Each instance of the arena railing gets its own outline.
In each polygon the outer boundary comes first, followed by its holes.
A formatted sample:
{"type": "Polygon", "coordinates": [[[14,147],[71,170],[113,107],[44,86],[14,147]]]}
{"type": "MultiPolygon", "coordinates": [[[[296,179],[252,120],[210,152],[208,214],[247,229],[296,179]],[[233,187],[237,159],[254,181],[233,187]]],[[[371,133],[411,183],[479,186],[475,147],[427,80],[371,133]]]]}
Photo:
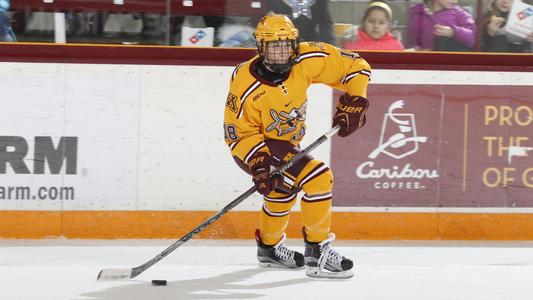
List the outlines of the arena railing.
{"type": "Polygon", "coordinates": [[[161,0],[87,0],[15,0],[11,2],[11,10],[24,10],[48,12],[87,11],[102,11],[112,13],[158,13],[163,14],[168,13],[177,15],[218,16],[255,16],[264,15],[266,11],[264,0],[161,0]]]}

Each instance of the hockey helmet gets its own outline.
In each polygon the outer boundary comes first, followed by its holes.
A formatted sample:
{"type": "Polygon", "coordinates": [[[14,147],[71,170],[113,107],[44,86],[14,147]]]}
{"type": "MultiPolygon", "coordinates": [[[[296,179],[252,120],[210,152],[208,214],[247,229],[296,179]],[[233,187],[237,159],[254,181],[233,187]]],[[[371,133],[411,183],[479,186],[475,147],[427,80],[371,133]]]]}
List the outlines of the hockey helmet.
{"type": "Polygon", "coordinates": [[[299,49],[298,30],[290,19],[284,15],[276,14],[265,16],[260,20],[254,33],[258,52],[264,63],[267,68],[274,72],[283,73],[288,71],[294,63],[299,54],[299,49]],[[275,43],[279,46],[269,48],[268,43],[275,43]],[[281,60],[273,59],[273,57],[284,57],[281,60]],[[276,51],[280,51],[277,53],[272,53],[276,51]],[[283,47],[284,44],[288,47],[283,47]]]}

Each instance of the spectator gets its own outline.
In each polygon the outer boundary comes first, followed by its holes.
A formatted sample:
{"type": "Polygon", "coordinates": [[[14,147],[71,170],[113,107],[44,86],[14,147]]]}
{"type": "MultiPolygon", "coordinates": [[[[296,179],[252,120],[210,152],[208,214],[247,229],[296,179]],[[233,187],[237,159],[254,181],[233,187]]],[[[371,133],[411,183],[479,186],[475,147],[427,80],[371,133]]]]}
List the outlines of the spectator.
{"type": "Polygon", "coordinates": [[[10,0],[0,0],[0,42],[16,42],[16,38],[14,33],[11,27],[11,20],[8,10],[9,12],[10,4],[10,0]]]}
{"type": "Polygon", "coordinates": [[[423,0],[425,2],[413,5],[409,12],[409,18],[407,28],[408,48],[413,48],[416,50],[458,51],[469,51],[474,47],[475,43],[476,29],[474,19],[468,12],[457,5],[457,0],[423,0]]]}
{"type": "Polygon", "coordinates": [[[533,34],[530,34],[527,39],[520,42],[511,42],[505,34],[505,26],[512,6],[513,0],[493,0],[489,5],[489,10],[484,14],[483,21],[483,27],[481,43],[481,47],[482,51],[495,52],[512,52],[519,53],[531,51],[531,44],[533,41],[533,34]]]}
{"type": "Polygon", "coordinates": [[[293,22],[299,31],[299,36],[302,41],[319,41],[334,44],[333,25],[330,10],[330,4],[329,0],[267,0],[267,10],[271,11],[277,14],[284,14],[291,18],[293,22]]]}
{"type": "Polygon", "coordinates": [[[390,31],[392,18],[392,9],[384,2],[380,1],[376,1],[370,3],[365,12],[362,21],[362,27],[359,28],[355,37],[353,40],[345,41],[343,43],[343,48],[347,49],[362,50],[405,50],[401,42],[394,38],[390,31]]]}

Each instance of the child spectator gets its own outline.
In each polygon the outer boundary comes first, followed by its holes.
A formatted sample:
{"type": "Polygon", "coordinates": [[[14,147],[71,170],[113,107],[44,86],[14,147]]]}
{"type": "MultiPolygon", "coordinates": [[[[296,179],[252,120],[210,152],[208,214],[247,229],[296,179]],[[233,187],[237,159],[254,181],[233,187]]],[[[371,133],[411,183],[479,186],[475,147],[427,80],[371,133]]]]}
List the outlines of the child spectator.
{"type": "Polygon", "coordinates": [[[513,0],[493,0],[489,5],[489,10],[484,14],[483,21],[483,27],[481,45],[482,51],[495,52],[512,52],[516,53],[529,52],[531,51],[531,44],[533,41],[533,34],[523,41],[515,43],[509,40],[505,33],[505,26],[512,6],[513,0]]]}
{"type": "Polygon", "coordinates": [[[385,3],[380,1],[376,1],[370,3],[365,12],[362,22],[362,26],[359,28],[355,39],[343,42],[343,48],[347,49],[362,50],[405,50],[401,42],[394,38],[390,31],[392,16],[392,9],[385,3]]]}
{"type": "Polygon", "coordinates": [[[457,5],[457,0],[424,0],[424,3],[415,4],[409,11],[409,19],[407,29],[407,35],[408,41],[407,48],[413,48],[416,50],[458,51],[469,51],[475,46],[476,26],[473,18],[468,12],[457,5]]]}
{"type": "Polygon", "coordinates": [[[11,27],[11,20],[10,16],[8,12],[10,7],[10,0],[0,0],[0,42],[16,42],[16,38],[14,33],[11,27]]]}

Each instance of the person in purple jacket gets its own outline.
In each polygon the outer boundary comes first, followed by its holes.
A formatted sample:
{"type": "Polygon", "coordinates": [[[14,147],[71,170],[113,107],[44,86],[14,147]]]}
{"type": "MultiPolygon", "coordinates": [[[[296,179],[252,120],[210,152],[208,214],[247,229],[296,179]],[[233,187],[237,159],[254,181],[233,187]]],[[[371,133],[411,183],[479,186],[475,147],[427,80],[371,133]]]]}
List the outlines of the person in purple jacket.
{"type": "Polygon", "coordinates": [[[457,5],[457,0],[424,0],[424,3],[415,4],[410,9],[407,30],[407,48],[413,48],[416,50],[458,51],[470,51],[475,45],[476,29],[475,22],[471,14],[457,5]]]}

